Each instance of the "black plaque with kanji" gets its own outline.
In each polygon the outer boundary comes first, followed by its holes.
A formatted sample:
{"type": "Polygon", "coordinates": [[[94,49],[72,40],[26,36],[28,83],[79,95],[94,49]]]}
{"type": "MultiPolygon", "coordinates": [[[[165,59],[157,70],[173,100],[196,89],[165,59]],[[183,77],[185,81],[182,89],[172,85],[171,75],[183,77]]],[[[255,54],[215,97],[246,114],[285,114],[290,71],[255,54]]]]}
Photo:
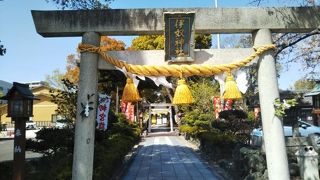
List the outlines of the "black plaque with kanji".
{"type": "Polygon", "coordinates": [[[194,21],[195,13],[164,13],[165,29],[165,61],[175,62],[194,61],[194,21]]]}

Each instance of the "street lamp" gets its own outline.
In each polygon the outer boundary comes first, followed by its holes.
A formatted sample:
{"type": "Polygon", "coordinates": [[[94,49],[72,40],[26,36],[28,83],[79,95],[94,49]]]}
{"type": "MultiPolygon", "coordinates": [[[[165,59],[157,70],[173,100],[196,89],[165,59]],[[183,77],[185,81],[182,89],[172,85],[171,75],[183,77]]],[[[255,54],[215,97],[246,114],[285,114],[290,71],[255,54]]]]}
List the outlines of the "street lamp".
{"type": "Polygon", "coordinates": [[[5,96],[0,98],[0,99],[8,101],[7,116],[13,118],[11,120],[15,122],[14,151],[13,176],[13,180],[19,180],[24,179],[24,173],[25,151],[25,137],[26,123],[29,119],[29,117],[33,116],[33,102],[36,98],[32,93],[28,85],[14,82],[12,87],[5,96]]]}

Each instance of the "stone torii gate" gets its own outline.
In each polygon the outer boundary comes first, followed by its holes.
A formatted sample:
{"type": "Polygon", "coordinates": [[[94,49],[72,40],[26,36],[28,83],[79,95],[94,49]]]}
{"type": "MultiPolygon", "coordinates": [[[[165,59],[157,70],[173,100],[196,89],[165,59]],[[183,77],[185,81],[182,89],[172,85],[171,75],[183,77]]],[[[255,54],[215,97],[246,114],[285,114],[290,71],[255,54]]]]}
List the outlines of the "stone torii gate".
{"type": "Polygon", "coordinates": [[[149,116],[148,127],[148,132],[151,132],[151,124],[152,124],[151,120],[152,108],[158,108],[163,109],[168,111],[169,115],[170,128],[170,132],[173,132],[174,131],[173,124],[173,115],[172,108],[170,108],[174,105],[173,104],[167,103],[152,103],[144,107],[148,107],[149,116]]]}
{"type": "MultiPolygon", "coordinates": [[[[100,46],[100,35],[140,35],[163,34],[164,27],[163,12],[195,12],[195,33],[252,33],[254,46],[272,44],[271,33],[288,33],[293,32],[300,33],[309,32],[320,27],[320,7],[301,7],[297,8],[226,8],[160,9],[125,9],[95,10],[55,11],[32,11],[33,17],[37,32],[44,37],[59,37],[82,36],[82,43],[100,46]]],[[[269,50],[258,58],[259,67],[258,74],[259,95],[261,108],[269,180],[290,180],[282,125],[282,121],[274,115],[274,101],[279,95],[273,51],[269,50]]],[[[97,53],[85,52],[81,54],[79,92],[77,102],[77,111],[73,166],[73,179],[77,180],[86,179],[92,179],[93,156],[94,150],[94,135],[96,112],[96,104],[88,117],[83,118],[80,114],[82,110],[80,102],[87,103],[87,94],[94,94],[93,99],[97,97],[97,79],[98,69],[109,69],[113,68],[100,59],[97,53]]],[[[210,49],[195,51],[195,64],[215,64],[228,63],[247,56],[254,50],[250,49],[210,49]]],[[[164,51],[125,52],[110,52],[110,55],[133,64],[150,64],[155,62],[164,63],[164,51]]]]}

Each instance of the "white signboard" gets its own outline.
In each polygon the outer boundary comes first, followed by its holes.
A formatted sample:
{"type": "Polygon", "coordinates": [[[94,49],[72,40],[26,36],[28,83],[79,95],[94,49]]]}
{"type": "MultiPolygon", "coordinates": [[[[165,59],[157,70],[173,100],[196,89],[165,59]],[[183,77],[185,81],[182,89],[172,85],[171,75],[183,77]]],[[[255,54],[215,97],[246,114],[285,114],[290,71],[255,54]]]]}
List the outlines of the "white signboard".
{"type": "Polygon", "coordinates": [[[110,107],[110,101],[111,101],[110,97],[105,94],[99,94],[98,106],[97,111],[97,120],[98,126],[97,124],[97,129],[101,130],[105,130],[107,129],[108,121],[108,115],[110,107]]]}

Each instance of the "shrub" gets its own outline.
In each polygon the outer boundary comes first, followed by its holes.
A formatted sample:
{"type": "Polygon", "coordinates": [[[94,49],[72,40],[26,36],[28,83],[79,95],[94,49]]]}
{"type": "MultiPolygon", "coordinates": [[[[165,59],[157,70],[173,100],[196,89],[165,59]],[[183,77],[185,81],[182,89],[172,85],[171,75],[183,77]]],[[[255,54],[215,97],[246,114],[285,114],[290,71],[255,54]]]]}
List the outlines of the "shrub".
{"type": "Polygon", "coordinates": [[[247,119],[250,121],[255,121],[256,120],[254,111],[250,111],[247,113],[248,115],[247,119]]]}
{"type": "Polygon", "coordinates": [[[202,132],[198,134],[198,137],[203,141],[206,146],[211,146],[216,145],[214,146],[227,145],[234,144],[236,141],[235,136],[231,133],[225,133],[218,131],[213,131],[209,132],[202,132]]]}
{"type": "Polygon", "coordinates": [[[181,133],[194,134],[196,134],[198,132],[198,128],[196,126],[182,125],[181,125],[179,129],[181,133]]]}
{"type": "Polygon", "coordinates": [[[64,128],[66,129],[48,128],[43,128],[36,133],[36,140],[28,139],[26,143],[26,149],[27,149],[34,152],[41,153],[48,156],[49,155],[55,154],[59,151],[64,151],[70,153],[74,152],[73,151],[73,147],[74,129],[64,128]]]}
{"type": "Polygon", "coordinates": [[[61,152],[56,152],[55,154],[48,156],[44,156],[37,160],[28,162],[33,169],[33,171],[28,171],[26,175],[27,175],[27,179],[40,180],[44,179],[51,180],[60,180],[71,179],[72,173],[72,161],[73,157],[71,153],[61,152]]]}
{"type": "Polygon", "coordinates": [[[218,130],[212,130],[214,131],[206,132],[201,132],[197,135],[200,141],[200,149],[211,156],[213,159],[232,158],[231,156],[233,148],[236,146],[236,139],[234,135],[232,133],[222,132],[218,130]]]}
{"type": "Polygon", "coordinates": [[[198,128],[196,129],[203,130],[208,130],[210,129],[210,125],[213,118],[213,116],[212,114],[204,113],[197,109],[195,109],[186,113],[182,120],[184,124],[191,126],[194,126],[198,128]]]}
{"type": "Polygon", "coordinates": [[[12,161],[9,161],[5,162],[1,162],[0,165],[0,179],[4,179],[3,180],[12,178],[13,168],[13,163],[12,161]]]}
{"type": "Polygon", "coordinates": [[[245,119],[247,118],[247,114],[244,111],[240,110],[223,110],[225,111],[221,111],[219,114],[219,117],[222,119],[228,120],[239,119],[245,119]]]}
{"type": "Polygon", "coordinates": [[[139,124],[133,123],[129,123],[127,119],[125,118],[124,114],[117,114],[117,117],[118,121],[112,124],[112,126],[110,129],[110,134],[116,134],[120,133],[127,136],[132,137],[133,137],[138,140],[140,138],[141,130],[138,125],[139,124]]]}
{"type": "Polygon", "coordinates": [[[246,119],[247,115],[244,111],[240,110],[228,110],[220,112],[219,117],[225,120],[215,121],[212,123],[212,127],[218,129],[222,132],[227,133],[231,133],[235,136],[236,140],[240,143],[247,144],[249,143],[251,129],[254,127],[254,121],[249,121],[246,119]]]}
{"type": "Polygon", "coordinates": [[[101,143],[95,145],[94,167],[94,171],[93,176],[94,179],[110,179],[115,171],[122,163],[122,161],[124,157],[131,149],[135,143],[136,139],[133,137],[129,137],[125,135],[121,134],[115,134],[106,139],[101,143]]]}
{"type": "MultiPolygon", "coordinates": [[[[72,167],[74,136],[74,129],[64,129],[48,128],[40,130],[37,134],[36,140],[27,140],[27,150],[31,150],[39,153],[43,153],[45,156],[38,160],[29,162],[30,166],[33,170],[26,173],[28,179],[41,179],[56,180],[71,179],[72,173],[72,167]]],[[[95,130],[95,148],[93,179],[110,179],[122,163],[122,160],[140,138],[141,131],[137,124],[131,123],[128,122],[123,115],[116,115],[110,111],[109,116],[109,125],[107,131],[95,130]]]]}

